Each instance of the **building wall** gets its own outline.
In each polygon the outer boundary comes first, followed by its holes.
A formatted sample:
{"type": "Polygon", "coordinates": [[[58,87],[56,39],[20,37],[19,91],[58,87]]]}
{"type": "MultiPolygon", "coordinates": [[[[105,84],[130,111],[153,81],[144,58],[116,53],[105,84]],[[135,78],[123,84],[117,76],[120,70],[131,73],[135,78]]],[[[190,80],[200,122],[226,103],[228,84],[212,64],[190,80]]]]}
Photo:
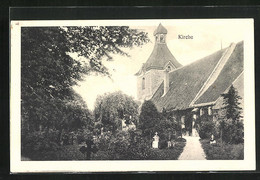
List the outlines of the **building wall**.
{"type": "Polygon", "coordinates": [[[150,70],[144,74],[141,75],[137,77],[137,96],[138,100],[142,101],[150,99],[155,92],[158,88],[161,83],[163,82],[164,74],[162,70],[157,70],[154,69],[150,70]],[[143,78],[145,78],[145,87],[144,89],[142,88],[143,78]]]}

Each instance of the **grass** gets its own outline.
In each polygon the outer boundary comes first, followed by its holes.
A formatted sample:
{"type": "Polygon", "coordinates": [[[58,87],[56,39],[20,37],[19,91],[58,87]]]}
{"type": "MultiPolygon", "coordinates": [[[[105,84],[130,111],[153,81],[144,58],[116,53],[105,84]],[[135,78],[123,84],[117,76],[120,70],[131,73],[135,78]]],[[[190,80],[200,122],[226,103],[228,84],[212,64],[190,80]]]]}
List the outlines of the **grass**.
{"type": "MultiPolygon", "coordinates": [[[[177,141],[174,147],[173,148],[157,149],[153,149],[151,148],[149,152],[149,157],[148,157],[145,159],[139,159],[142,160],[177,160],[180,155],[183,151],[184,148],[186,144],[186,140],[184,139],[180,139],[182,140],[177,141]]],[[[95,160],[109,160],[107,153],[108,152],[102,151],[98,151],[96,155],[95,153],[95,160]]]]}
{"type": "Polygon", "coordinates": [[[222,143],[217,140],[217,143],[215,144],[210,144],[208,139],[202,139],[204,140],[200,140],[202,147],[203,148],[206,155],[207,160],[243,160],[244,158],[244,145],[243,143],[239,144],[232,144],[222,143]]]}
{"type": "MultiPolygon", "coordinates": [[[[80,146],[78,145],[65,145],[67,146],[62,146],[62,148],[61,149],[54,152],[53,151],[47,152],[37,152],[37,154],[30,155],[30,159],[25,157],[22,158],[23,161],[32,160],[40,160],[44,161],[49,160],[86,160],[86,159],[83,154],[79,151],[80,146]]],[[[149,159],[146,160],[177,160],[180,155],[182,152],[186,143],[185,141],[179,141],[181,142],[176,142],[175,146],[173,148],[159,149],[151,149],[149,159]]],[[[92,153],[92,160],[110,160],[106,157],[109,157],[106,151],[98,151],[94,156],[92,153]]]]}
{"type": "MultiPolygon", "coordinates": [[[[81,146],[79,145],[64,145],[54,151],[30,151],[30,154],[26,154],[26,153],[22,155],[22,161],[27,161],[31,160],[36,161],[40,160],[43,161],[67,160],[86,160],[86,157],[79,150],[81,146]]],[[[158,149],[148,149],[148,152],[149,156],[143,160],[174,160],[178,159],[178,158],[182,152],[186,144],[186,140],[184,139],[180,139],[174,144],[176,145],[172,148],[158,149]]],[[[109,156],[108,151],[103,151],[99,150],[97,153],[93,154],[91,159],[94,160],[110,160],[111,154],[109,156]]],[[[120,160],[124,160],[116,157],[112,155],[114,158],[120,160]]]]}

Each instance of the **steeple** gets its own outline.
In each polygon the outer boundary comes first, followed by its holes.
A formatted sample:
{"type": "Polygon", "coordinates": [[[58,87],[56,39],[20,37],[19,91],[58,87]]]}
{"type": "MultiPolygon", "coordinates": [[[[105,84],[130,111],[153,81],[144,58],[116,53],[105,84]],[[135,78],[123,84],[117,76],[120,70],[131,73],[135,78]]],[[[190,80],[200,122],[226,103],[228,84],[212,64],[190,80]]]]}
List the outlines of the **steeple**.
{"type": "Polygon", "coordinates": [[[155,42],[158,43],[166,43],[165,41],[166,39],[167,29],[160,24],[162,23],[160,23],[156,30],[155,30],[153,34],[155,37],[155,42]]]}

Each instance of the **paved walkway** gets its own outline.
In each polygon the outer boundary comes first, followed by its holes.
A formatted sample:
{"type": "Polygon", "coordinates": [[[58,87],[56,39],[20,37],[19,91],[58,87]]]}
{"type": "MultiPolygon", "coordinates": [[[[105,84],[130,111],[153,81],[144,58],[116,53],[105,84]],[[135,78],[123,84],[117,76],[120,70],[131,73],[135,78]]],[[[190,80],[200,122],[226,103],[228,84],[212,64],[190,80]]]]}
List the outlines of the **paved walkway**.
{"type": "Polygon", "coordinates": [[[201,143],[199,141],[200,138],[199,137],[195,137],[185,136],[184,139],[186,139],[186,146],[185,146],[183,151],[178,160],[206,160],[206,156],[203,149],[202,148],[201,143]]]}

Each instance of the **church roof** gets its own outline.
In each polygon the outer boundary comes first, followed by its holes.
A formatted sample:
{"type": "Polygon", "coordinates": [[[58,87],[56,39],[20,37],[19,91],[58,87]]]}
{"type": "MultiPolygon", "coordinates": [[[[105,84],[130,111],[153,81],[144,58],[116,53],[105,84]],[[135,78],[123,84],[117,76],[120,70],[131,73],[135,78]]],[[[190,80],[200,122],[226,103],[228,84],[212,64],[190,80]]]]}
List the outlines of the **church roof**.
{"type": "MultiPolygon", "coordinates": [[[[238,77],[232,84],[237,91],[239,96],[243,99],[239,101],[241,103],[240,106],[242,109],[244,105],[243,101],[244,97],[244,72],[242,72],[238,77]]],[[[213,108],[216,109],[221,109],[219,108],[223,107],[223,98],[222,96],[220,97],[216,100],[216,103],[213,108]]],[[[223,92],[226,93],[227,93],[230,87],[230,86],[223,92]]]]}
{"type": "Polygon", "coordinates": [[[155,36],[157,34],[167,34],[167,29],[161,25],[161,22],[158,27],[156,29],[153,34],[155,36]]]}
{"type": "Polygon", "coordinates": [[[229,87],[242,72],[243,70],[243,42],[241,42],[237,44],[237,45],[229,59],[226,63],[222,70],[220,74],[213,84],[209,87],[205,93],[196,100],[195,104],[198,104],[212,102],[216,101],[220,95],[222,93],[229,87]]]}
{"type": "Polygon", "coordinates": [[[150,56],[146,62],[145,65],[145,69],[146,71],[150,69],[163,69],[168,62],[171,62],[175,68],[178,68],[182,66],[175,58],[172,54],[168,48],[166,44],[162,43],[163,44],[157,43],[156,43],[152,52],[150,56]]]}
{"type": "MultiPolygon", "coordinates": [[[[168,92],[163,96],[164,92],[163,81],[151,99],[155,104],[160,111],[164,108],[167,110],[180,110],[190,108],[191,103],[207,81],[225,53],[230,47],[223,49],[218,51],[208,56],[194,62],[190,64],[173,71],[169,75],[169,81],[170,83],[168,92]]],[[[208,103],[216,100],[225,89],[233,83],[234,79],[236,79],[239,75],[243,69],[243,42],[239,42],[241,43],[236,44],[235,48],[226,63],[223,67],[218,76],[212,85],[195,101],[195,105],[199,103],[208,103]]]]}
{"type": "Polygon", "coordinates": [[[168,48],[166,44],[162,43],[156,43],[152,52],[146,63],[144,63],[142,67],[136,74],[136,75],[140,75],[142,72],[143,71],[147,71],[151,69],[164,69],[165,65],[170,62],[175,68],[178,68],[182,66],[175,58],[172,54],[168,48]]]}

